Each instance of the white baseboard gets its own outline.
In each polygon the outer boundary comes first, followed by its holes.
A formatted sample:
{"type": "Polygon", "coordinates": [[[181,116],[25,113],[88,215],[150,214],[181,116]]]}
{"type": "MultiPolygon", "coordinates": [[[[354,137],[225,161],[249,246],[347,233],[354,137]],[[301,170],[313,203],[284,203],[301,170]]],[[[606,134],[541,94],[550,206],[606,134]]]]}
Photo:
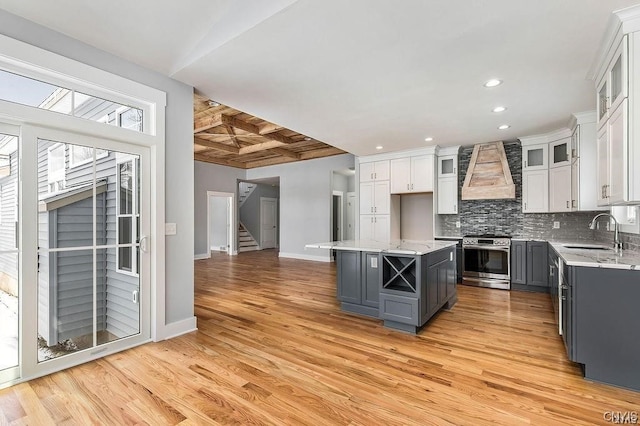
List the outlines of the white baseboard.
{"type": "Polygon", "coordinates": [[[193,317],[171,323],[164,326],[162,334],[163,336],[163,340],[169,339],[197,330],[197,317],[193,316],[193,317]]]}
{"type": "Polygon", "coordinates": [[[315,261],[324,262],[330,262],[332,261],[330,256],[318,256],[295,253],[280,252],[278,257],[287,258],[315,261]]]}
{"type": "Polygon", "coordinates": [[[210,253],[207,253],[203,254],[198,254],[194,255],[194,260],[210,259],[209,258],[211,257],[210,253]]]}

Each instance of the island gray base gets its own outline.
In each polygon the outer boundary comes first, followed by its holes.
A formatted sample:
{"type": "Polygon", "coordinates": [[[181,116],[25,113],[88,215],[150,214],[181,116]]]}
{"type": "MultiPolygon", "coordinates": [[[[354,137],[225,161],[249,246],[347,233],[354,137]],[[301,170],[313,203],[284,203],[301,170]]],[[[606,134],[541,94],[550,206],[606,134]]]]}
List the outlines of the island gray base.
{"type": "Polygon", "coordinates": [[[341,310],[348,312],[370,317],[373,318],[379,318],[379,310],[380,309],[376,308],[357,304],[342,302],[341,305],[341,310]]]}
{"type": "Polygon", "coordinates": [[[400,322],[389,320],[384,320],[383,325],[388,328],[409,333],[416,335],[419,330],[422,326],[417,326],[400,322]]]}

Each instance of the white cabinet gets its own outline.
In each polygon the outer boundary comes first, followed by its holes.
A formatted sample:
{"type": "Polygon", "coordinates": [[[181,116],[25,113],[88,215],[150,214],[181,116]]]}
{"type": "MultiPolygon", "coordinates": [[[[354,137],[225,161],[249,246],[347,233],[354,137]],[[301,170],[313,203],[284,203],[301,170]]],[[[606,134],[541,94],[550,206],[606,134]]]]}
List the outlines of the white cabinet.
{"type": "Polygon", "coordinates": [[[391,193],[396,194],[419,192],[432,192],[434,189],[434,155],[423,155],[404,158],[392,159],[390,165],[391,193]]]}
{"type": "Polygon", "coordinates": [[[565,138],[549,143],[549,168],[562,167],[570,165],[571,161],[571,137],[565,138]]]}
{"type": "Polygon", "coordinates": [[[548,212],[549,204],[548,206],[549,197],[548,178],[549,170],[534,170],[532,171],[523,171],[522,178],[522,183],[523,213],[544,213],[548,212]]]}
{"type": "MultiPolygon", "coordinates": [[[[627,132],[628,114],[627,101],[626,98],[610,116],[607,124],[608,130],[609,160],[609,185],[606,189],[605,194],[608,198],[609,204],[621,203],[631,201],[627,195],[628,173],[627,148],[628,138],[627,132]]],[[[640,164],[635,164],[636,167],[640,167],[640,164]]]]}
{"type": "Polygon", "coordinates": [[[625,34],[615,50],[609,55],[605,61],[607,61],[597,86],[597,108],[598,126],[601,127],[607,122],[616,110],[628,96],[629,77],[628,72],[629,68],[628,63],[628,36],[625,34]]]}
{"type": "Polygon", "coordinates": [[[437,214],[458,214],[458,181],[457,177],[438,178],[437,197],[437,214]]]}
{"type": "Polygon", "coordinates": [[[437,195],[437,214],[458,214],[458,155],[446,155],[437,157],[437,172],[438,178],[436,191],[437,195]]]}
{"type": "Polygon", "coordinates": [[[548,170],[548,143],[543,144],[533,145],[527,146],[523,146],[523,166],[522,164],[523,171],[534,170],[548,170]]]}
{"type": "Polygon", "coordinates": [[[572,208],[572,165],[567,165],[562,167],[551,168],[549,171],[549,212],[570,212],[572,208]]]}
{"type": "Polygon", "coordinates": [[[365,182],[380,181],[389,180],[390,176],[389,167],[389,160],[382,160],[380,161],[360,163],[360,171],[359,169],[360,182],[365,182]]]}
{"type": "Polygon", "coordinates": [[[390,214],[390,204],[389,181],[370,182],[360,183],[360,214],[390,214]]]}
{"type": "Polygon", "coordinates": [[[597,138],[597,173],[596,171],[597,183],[597,202],[598,206],[604,206],[608,205],[608,199],[605,192],[609,183],[609,149],[608,126],[604,126],[598,131],[597,138]]]}
{"type": "Polygon", "coordinates": [[[360,215],[360,239],[365,240],[370,240],[388,243],[390,240],[390,215],[360,215]]]}

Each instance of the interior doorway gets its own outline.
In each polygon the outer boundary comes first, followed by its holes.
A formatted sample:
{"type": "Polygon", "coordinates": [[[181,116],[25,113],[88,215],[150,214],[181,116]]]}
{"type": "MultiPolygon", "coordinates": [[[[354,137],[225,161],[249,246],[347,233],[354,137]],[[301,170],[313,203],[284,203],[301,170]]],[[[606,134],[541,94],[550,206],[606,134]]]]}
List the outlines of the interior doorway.
{"type": "Polygon", "coordinates": [[[355,240],[355,228],[356,202],[356,192],[347,192],[346,210],[345,219],[346,224],[345,227],[345,239],[350,240],[355,240]]]}
{"type": "Polygon", "coordinates": [[[225,252],[230,255],[237,254],[234,243],[235,241],[235,228],[234,224],[235,218],[234,201],[235,195],[232,193],[211,191],[207,191],[207,243],[209,258],[211,251],[225,252]]]}
{"type": "Polygon", "coordinates": [[[340,241],[344,239],[343,226],[344,221],[343,206],[343,201],[344,195],[342,191],[338,191],[334,190],[332,196],[332,212],[331,241],[340,241]]]}

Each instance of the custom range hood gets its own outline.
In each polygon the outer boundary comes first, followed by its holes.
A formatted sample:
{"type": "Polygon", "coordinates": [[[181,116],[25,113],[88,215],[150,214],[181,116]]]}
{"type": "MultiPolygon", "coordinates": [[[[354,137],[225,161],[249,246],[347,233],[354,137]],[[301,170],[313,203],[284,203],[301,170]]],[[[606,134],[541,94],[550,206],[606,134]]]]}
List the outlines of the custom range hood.
{"type": "Polygon", "coordinates": [[[515,185],[512,178],[502,142],[493,142],[475,145],[462,189],[461,198],[463,200],[500,199],[515,199],[515,185]]]}

